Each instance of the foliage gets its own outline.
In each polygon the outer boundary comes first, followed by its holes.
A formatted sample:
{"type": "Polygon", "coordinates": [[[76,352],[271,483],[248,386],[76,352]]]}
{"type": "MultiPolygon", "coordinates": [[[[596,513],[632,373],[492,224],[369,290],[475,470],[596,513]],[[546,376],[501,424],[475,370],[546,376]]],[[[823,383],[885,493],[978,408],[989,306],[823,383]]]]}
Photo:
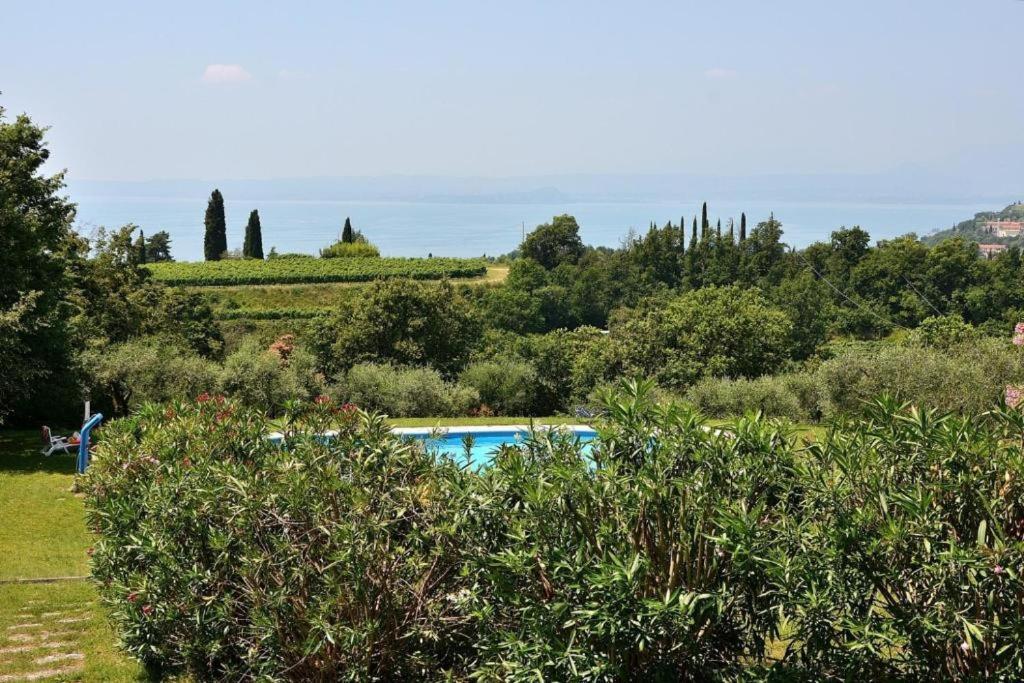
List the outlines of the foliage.
{"type": "Polygon", "coordinates": [[[146,408],[137,418],[109,425],[87,479],[89,522],[100,534],[93,557],[93,574],[128,650],[143,660],[166,669],[187,668],[196,679],[405,680],[441,675],[464,645],[471,616],[457,598],[459,544],[457,507],[448,499],[457,493],[441,484],[448,468],[391,435],[384,419],[345,412],[333,416],[329,404],[321,404],[305,424],[290,422],[289,448],[280,448],[266,438],[270,426],[259,415],[211,398],[205,402],[146,408]],[[340,431],[329,443],[317,435],[332,419],[340,431]]]}
{"type": "Polygon", "coordinates": [[[340,241],[320,250],[320,257],[325,259],[336,258],[376,258],[380,256],[379,249],[374,245],[365,240],[349,242],[340,241]]]}
{"type": "Polygon", "coordinates": [[[538,374],[534,367],[528,363],[510,359],[505,360],[486,361],[470,364],[459,376],[459,383],[473,389],[478,393],[481,402],[500,415],[524,416],[537,414],[535,410],[538,374]]]}
{"type": "Polygon", "coordinates": [[[1024,554],[1023,494],[1020,482],[1024,421],[1019,411],[1001,408],[987,415],[954,416],[919,410],[883,398],[870,407],[864,423],[831,433],[825,441],[809,449],[807,522],[800,527],[809,551],[790,564],[791,576],[801,578],[787,585],[787,612],[794,617],[792,658],[812,678],[912,680],[1019,680],[1024,673],[1020,606],[1024,593],[1020,569],[1024,554]]]}
{"type": "Polygon", "coordinates": [[[782,311],[772,306],[757,290],[734,287],[709,287],[684,294],[671,300],[667,304],[636,312],[619,328],[613,329],[613,334],[622,341],[628,370],[656,378],[667,387],[682,388],[704,376],[753,377],[777,370],[788,355],[792,323],[782,311]]]}
{"type": "Polygon", "coordinates": [[[817,378],[812,372],[799,373],[789,373],[750,379],[704,378],[688,389],[684,396],[705,414],[716,417],[729,417],[760,412],[767,416],[785,418],[797,422],[817,421],[820,417],[821,404],[817,378]]]}
{"type": "Polygon", "coordinates": [[[60,400],[60,392],[69,391],[62,377],[74,373],[75,328],[68,323],[72,310],[68,300],[73,288],[72,266],[85,248],[71,230],[76,208],[61,193],[64,187],[63,173],[45,177],[41,170],[50,155],[44,139],[45,130],[35,125],[24,115],[10,122],[4,120],[4,109],[0,106],[0,273],[0,353],[4,354],[0,368],[0,424],[9,412],[36,401],[44,403],[60,400]]]}
{"type": "Polygon", "coordinates": [[[239,319],[268,320],[310,319],[329,314],[329,310],[323,309],[281,308],[233,308],[217,311],[215,315],[218,320],[234,320],[239,319]]]}
{"type": "Polygon", "coordinates": [[[368,287],[362,300],[343,302],[333,315],[313,320],[312,346],[322,367],[331,374],[360,362],[388,362],[404,365],[429,365],[443,373],[453,374],[465,363],[471,348],[479,337],[480,325],[468,302],[456,293],[451,284],[427,285],[409,280],[389,280],[377,282],[368,287]]]}
{"type": "Polygon", "coordinates": [[[224,201],[219,189],[214,189],[209,200],[204,219],[205,232],[204,237],[204,256],[206,261],[218,261],[228,249],[226,234],[226,223],[224,201]]]}
{"type": "Polygon", "coordinates": [[[650,383],[629,383],[604,398],[605,415],[587,457],[573,437],[545,431],[498,452],[489,467],[475,471],[422,451],[391,434],[383,419],[319,399],[314,405],[293,404],[286,418],[287,448],[269,441],[266,419],[218,398],[143,408],[135,417],[108,425],[85,483],[89,521],[99,535],[93,559],[93,576],[129,651],[148,662],[208,678],[571,680],[923,680],[1017,680],[1024,674],[1021,565],[1024,561],[1024,415],[1001,406],[988,413],[960,416],[923,411],[883,398],[872,403],[862,421],[839,422],[822,440],[800,446],[782,425],[760,417],[741,418],[715,430],[682,405],[655,402],[650,383]],[[321,436],[329,425],[339,430],[329,441],[321,436]]]}
{"type": "Polygon", "coordinates": [[[198,262],[183,262],[152,264],[146,266],[156,280],[171,285],[196,286],[346,282],[367,282],[382,278],[441,279],[445,277],[476,277],[486,274],[486,264],[478,259],[438,258],[351,258],[337,259],[289,258],[282,255],[265,261],[233,260],[198,262]]]}
{"type": "Polygon", "coordinates": [[[958,316],[933,316],[923,320],[920,325],[909,334],[909,342],[926,346],[946,349],[964,344],[973,340],[975,336],[975,331],[972,325],[966,323],[958,316]]]}
{"type": "Polygon", "coordinates": [[[859,413],[867,402],[884,393],[931,408],[943,411],[980,412],[1002,397],[1006,384],[1024,383],[1024,355],[1007,340],[983,339],[946,350],[885,344],[865,349],[852,348],[823,363],[817,371],[822,403],[821,412],[827,417],[859,413]]]}
{"type": "Polygon", "coordinates": [[[584,249],[579,233],[579,227],[574,217],[566,214],[554,217],[551,223],[540,225],[525,238],[520,248],[522,255],[535,261],[545,268],[550,270],[563,263],[575,263],[582,256],[584,249]]]}
{"type": "Polygon", "coordinates": [[[144,403],[170,401],[216,389],[218,384],[219,367],[214,363],[180,347],[167,337],[141,338],[86,352],[84,360],[95,409],[102,410],[108,401],[114,415],[124,415],[131,409],[144,403]]]}
{"type": "Polygon", "coordinates": [[[250,214],[246,227],[242,251],[243,258],[248,258],[262,260],[264,257],[262,241],[262,230],[259,215],[257,210],[253,210],[250,214]]]}
{"type": "Polygon", "coordinates": [[[315,360],[309,352],[301,348],[291,349],[286,356],[262,345],[255,339],[251,339],[226,358],[221,376],[220,387],[240,404],[257,409],[269,415],[277,414],[290,400],[309,400],[320,394],[323,388],[323,382],[314,371],[315,360]]]}
{"type": "Polygon", "coordinates": [[[339,384],[332,393],[342,402],[349,402],[369,410],[379,411],[394,417],[456,416],[465,414],[479,403],[480,397],[474,389],[445,381],[437,371],[426,368],[413,368],[367,363],[359,363],[339,378],[339,384]]]}

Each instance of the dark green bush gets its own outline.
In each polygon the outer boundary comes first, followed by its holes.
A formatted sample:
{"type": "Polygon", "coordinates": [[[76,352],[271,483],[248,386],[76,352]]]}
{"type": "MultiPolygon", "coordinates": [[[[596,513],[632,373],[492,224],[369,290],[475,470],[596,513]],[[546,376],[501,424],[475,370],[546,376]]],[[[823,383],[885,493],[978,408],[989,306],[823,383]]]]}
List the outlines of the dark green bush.
{"type": "Polygon", "coordinates": [[[714,417],[728,417],[755,412],[760,412],[768,416],[781,417],[800,422],[813,421],[820,417],[820,405],[818,385],[814,373],[783,374],[752,379],[725,379],[705,378],[690,388],[685,395],[686,399],[692,402],[703,412],[714,417]]]}
{"type": "Polygon", "coordinates": [[[479,404],[480,398],[473,388],[445,381],[437,371],[426,368],[400,367],[383,364],[361,363],[339,376],[339,384],[334,390],[334,395],[343,402],[350,402],[369,410],[382,412],[394,417],[419,417],[464,415],[472,408],[479,404]]]}
{"type": "Polygon", "coordinates": [[[203,397],[205,402],[146,408],[133,418],[108,425],[87,477],[90,526],[99,533],[93,556],[93,575],[128,651],[147,662],[169,669],[188,669],[197,679],[406,680],[440,676],[467,647],[466,625],[473,619],[458,599],[462,504],[450,499],[459,489],[444,480],[450,467],[392,437],[384,419],[345,411],[333,415],[329,404],[319,404],[303,428],[293,420],[287,449],[270,443],[266,419],[220,400],[203,397]],[[329,424],[341,430],[330,444],[315,435],[329,424]]]}
{"type": "Polygon", "coordinates": [[[682,405],[653,402],[650,384],[632,384],[604,398],[607,416],[587,457],[572,436],[538,431],[520,447],[504,446],[485,469],[464,468],[392,436],[383,419],[321,401],[309,407],[293,404],[285,420],[287,447],[270,443],[266,419],[218,399],[144,409],[107,427],[85,482],[89,523],[97,534],[92,573],[129,652],[151,663],[189,671],[196,679],[341,680],[1020,680],[1024,673],[1024,413],[1005,408],[974,415],[937,414],[888,400],[875,401],[858,422],[839,423],[818,443],[800,446],[779,424],[760,418],[741,418],[716,431],[682,405]],[[330,425],[340,430],[332,441],[318,436],[330,425]]]}
{"type": "Polygon", "coordinates": [[[537,379],[537,371],[528,363],[514,360],[481,361],[470,365],[459,375],[459,383],[476,391],[481,402],[500,414],[516,416],[532,415],[536,403],[537,379]]]}

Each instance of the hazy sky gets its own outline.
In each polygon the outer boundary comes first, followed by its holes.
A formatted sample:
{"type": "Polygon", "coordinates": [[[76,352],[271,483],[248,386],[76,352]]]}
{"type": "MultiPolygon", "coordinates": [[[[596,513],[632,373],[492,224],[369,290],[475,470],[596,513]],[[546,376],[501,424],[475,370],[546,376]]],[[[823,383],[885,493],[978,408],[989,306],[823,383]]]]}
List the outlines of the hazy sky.
{"type": "Polygon", "coordinates": [[[542,1],[190,2],[33,2],[5,2],[0,67],[0,105],[50,126],[54,160],[76,179],[249,178],[401,174],[504,176],[584,172],[871,172],[909,164],[938,163],[982,147],[1024,144],[1024,2],[1017,0],[722,0],[646,2],[542,1]]]}

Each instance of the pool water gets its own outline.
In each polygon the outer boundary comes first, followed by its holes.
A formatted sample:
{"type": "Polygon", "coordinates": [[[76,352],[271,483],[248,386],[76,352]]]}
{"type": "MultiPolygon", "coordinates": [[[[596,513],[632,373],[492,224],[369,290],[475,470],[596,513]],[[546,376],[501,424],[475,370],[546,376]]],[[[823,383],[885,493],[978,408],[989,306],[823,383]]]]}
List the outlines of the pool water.
{"type": "MultiPolygon", "coordinates": [[[[504,445],[517,445],[523,443],[530,433],[525,429],[466,428],[451,428],[433,439],[429,430],[395,430],[404,436],[423,442],[429,448],[440,454],[462,460],[466,455],[465,440],[469,435],[473,439],[470,455],[471,462],[476,466],[488,464],[497,450],[504,445]]],[[[587,446],[596,436],[596,431],[583,427],[565,428],[568,433],[577,437],[584,446],[584,454],[588,450],[587,446]]]]}

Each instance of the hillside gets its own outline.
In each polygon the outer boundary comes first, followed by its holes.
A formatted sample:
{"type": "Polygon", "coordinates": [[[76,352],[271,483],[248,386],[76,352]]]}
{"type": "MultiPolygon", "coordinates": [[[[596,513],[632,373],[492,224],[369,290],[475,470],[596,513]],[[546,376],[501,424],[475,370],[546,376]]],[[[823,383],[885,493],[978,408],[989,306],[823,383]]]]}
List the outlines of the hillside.
{"type": "Polygon", "coordinates": [[[984,231],[981,226],[987,221],[1001,220],[1012,221],[1024,221],[1024,203],[1018,201],[999,211],[989,211],[976,213],[974,218],[966,220],[950,228],[938,231],[922,237],[922,242],[932,246],[952,237],[961,237],[978,243],[1001,244],[1020,244],[1023,237],[1000,237],[984,231]]]}

